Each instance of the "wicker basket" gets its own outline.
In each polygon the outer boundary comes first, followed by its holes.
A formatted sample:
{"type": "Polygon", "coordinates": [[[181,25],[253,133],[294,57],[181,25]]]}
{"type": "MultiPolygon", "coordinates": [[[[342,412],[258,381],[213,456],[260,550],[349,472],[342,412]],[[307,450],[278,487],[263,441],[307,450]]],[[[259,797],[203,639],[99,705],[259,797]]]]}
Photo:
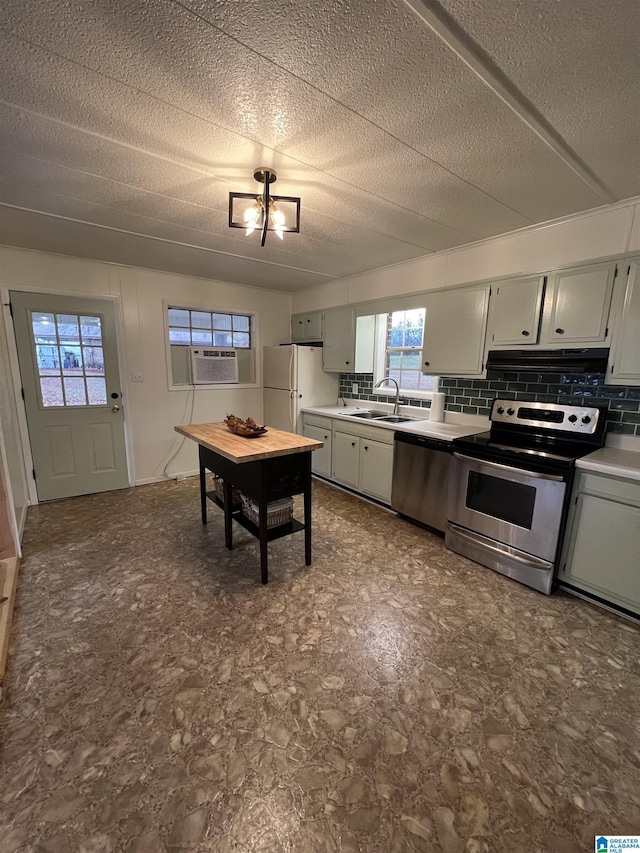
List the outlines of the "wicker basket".
{"type": "MultiPolygon", "coordinates": [[[[220,476],[214,475],[214,488],[216,495],[220,501],[224,503],[224,481],[220,476]]],[[[240,507],[242,496],[240,490],[234,487],[232,490],[232,507],[240,507]]]]}
{"type": "MultiPolygon", "coordinates": [[[[293,498],[286,498],[284,499],[272,502],[267,505],[267,528],[273,528],[290,522],[293,516],[293,498]]],[[[257,525],[259,525],[260,521],[259,507],[254,501],[242,494],[242,511],[244,515],[257,525]]]]}

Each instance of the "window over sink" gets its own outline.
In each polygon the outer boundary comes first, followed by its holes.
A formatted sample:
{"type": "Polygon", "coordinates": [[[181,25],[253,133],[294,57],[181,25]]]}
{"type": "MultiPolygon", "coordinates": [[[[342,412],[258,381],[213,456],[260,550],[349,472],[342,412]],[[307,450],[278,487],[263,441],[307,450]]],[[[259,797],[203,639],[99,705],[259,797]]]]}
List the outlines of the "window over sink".
{"type": "MultiPolygon", "coordinates": [[[[374,385],[381,380],[388,377],[397,381],[402,394],[409,397],[429,399],[434,391],[438,391],[438,377],[421,374],[421,360],[425,319],[425,308],[417,308],[397,311],[376,315],[374,351],[374,385]]],[[[375,390],[376,394],[395,394],[395,384],[389,383],[375,390]]]]}

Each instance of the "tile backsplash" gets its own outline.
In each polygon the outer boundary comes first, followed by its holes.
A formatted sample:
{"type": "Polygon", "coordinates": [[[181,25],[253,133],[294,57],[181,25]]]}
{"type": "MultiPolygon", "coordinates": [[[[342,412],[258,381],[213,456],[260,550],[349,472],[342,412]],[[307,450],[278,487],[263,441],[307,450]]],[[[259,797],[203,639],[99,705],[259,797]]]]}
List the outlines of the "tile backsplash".
{"type": "MultiPolygon", "coordinates": [[[[564,403],[578,405],[606,405],[608,409],[606,422],[608,431],[640,436],[640,387],[605,385],[605,374],[565,374],[505,372],[490,371],[486,379],[440,377],[439,390],[445,393],[445,411],[489,416],[492,400],[498,397],[520,401],[535,402],[564,403]]],[[[355,398],[387,403],[390,397],[377,394],[373,388],[373,375],[369,373],[340,373],[340,396],[346,399],[355,398]],[[352,383],[358,383],[358,394],[351,393],[352,383]]],[[[431,401],[414,399],[402,393],[401,398],[405,404],[428,408],[431,401]]]]}

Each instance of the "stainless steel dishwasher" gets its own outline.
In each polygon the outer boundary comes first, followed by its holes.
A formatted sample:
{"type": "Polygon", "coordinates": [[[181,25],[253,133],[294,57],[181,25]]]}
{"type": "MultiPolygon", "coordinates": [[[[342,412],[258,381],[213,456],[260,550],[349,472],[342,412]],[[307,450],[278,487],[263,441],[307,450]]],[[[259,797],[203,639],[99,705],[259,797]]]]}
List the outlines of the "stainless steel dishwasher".
{"type": "Polygon", "coordinates": [[[447,508],[449,469],[453,446],[451,441],[431,438],[408,433],[396,432],[394,454],[391,505],[401,516],[417,521],[441,532],[445,531],[447,519],[447,508]]]}

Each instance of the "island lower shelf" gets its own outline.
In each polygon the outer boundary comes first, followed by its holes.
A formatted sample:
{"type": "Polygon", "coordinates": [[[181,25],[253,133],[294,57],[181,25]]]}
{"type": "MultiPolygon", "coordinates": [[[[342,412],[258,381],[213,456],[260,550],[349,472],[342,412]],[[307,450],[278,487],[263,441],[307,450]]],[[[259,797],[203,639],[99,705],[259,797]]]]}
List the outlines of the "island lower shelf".
{"type": "MultiPolygon", "coordinates": [[[[294,518],[287,522],[267,529],[267,541],[272,541],[287,536],[305,529],[305,525],[294,518]]],[[[242,511],[242,507],[236,507],[232,509],[232,519],[258,539],[260,536],[260,530],[259,526],[246,516],[242,511]]],[[[215,491],[209,491],[205,494],[211,501],[224,511],[224,504],[218,497],[215,491]]]]}

